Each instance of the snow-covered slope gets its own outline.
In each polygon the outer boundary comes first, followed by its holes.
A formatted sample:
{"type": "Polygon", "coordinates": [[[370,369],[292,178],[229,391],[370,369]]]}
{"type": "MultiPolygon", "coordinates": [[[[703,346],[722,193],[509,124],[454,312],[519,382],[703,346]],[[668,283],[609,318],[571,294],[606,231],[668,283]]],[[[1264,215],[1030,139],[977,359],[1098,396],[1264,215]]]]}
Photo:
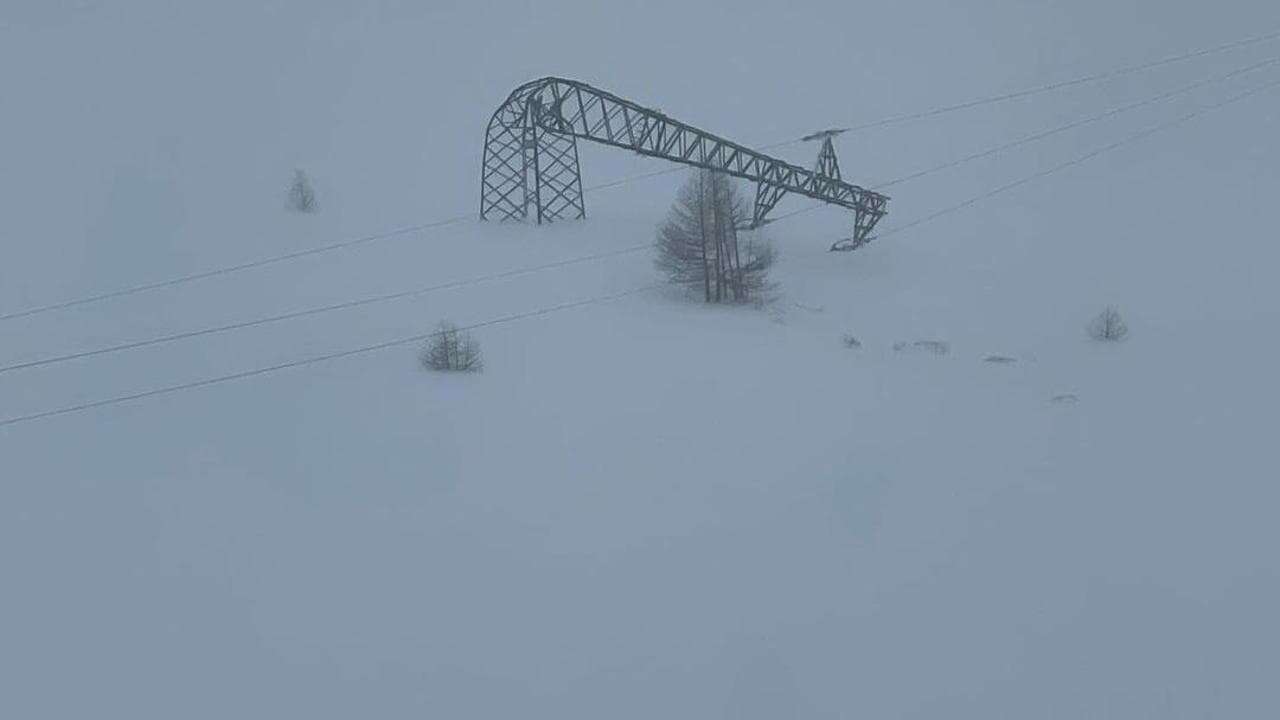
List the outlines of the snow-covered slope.
{"type": "MultiPolygon", "coordinates": [[[[769,310],[705,308],[658,289],[479,330],[487,372],[461,378],[421,372],[412,346],[0,429],[0,717],[759,717],[1271,717],[1280,639],[1274,448],[1277,247],[1271,209],[1280,181],[1276,94],[1265,94],[847,255],[824,252],[848,220],[833,210],[804,214],[774,224],[782,298],[769,310]],[[1107,303],[1124,311],[1132,337],[1117,346],[1091,342],[1084,326],[1107,303]],[[915,349],[917,340],[947,343],[945,355],[915,349]]],[[[1088,73],[1235,39],[1278,24],[1267,2],[1192,9],[1151,2],[1040,4],[919,2],[906,6],[637,3],[202,3],[10,1],[0,13],[0,311],[12,311],[456,215],[474,207],[483,122],[512,86],[547,72],[578,77],[753,144],[1088,73]],[[322,211],[311,217],[285,213],[282,195],[295,166],[315,178],[322,211]]],[[[649,241],[682,173],[590,193],[588,221],[539,228],[466,222],[149,293],[0,323],[1,365],[631,247],[649,241]]],[[[642,251],[231,333],[0,375],[0,420],[374,343],[429,330],[443,317],[465,324],[643,287],[657,280],[642,251]]],[[[845,176],[870,184],[1279,54],[1280,43],[1262,44],[1104,83],[841,138],[845,176]]],[[[893,189],[890,228],[1278,76],[1273,69],[893,189]]],[[[583,168],[591,185],[663,167],[625,153],[584,147],[583,168]]],[[[811,145],[784,151],[807,164],[811,145]]]]}

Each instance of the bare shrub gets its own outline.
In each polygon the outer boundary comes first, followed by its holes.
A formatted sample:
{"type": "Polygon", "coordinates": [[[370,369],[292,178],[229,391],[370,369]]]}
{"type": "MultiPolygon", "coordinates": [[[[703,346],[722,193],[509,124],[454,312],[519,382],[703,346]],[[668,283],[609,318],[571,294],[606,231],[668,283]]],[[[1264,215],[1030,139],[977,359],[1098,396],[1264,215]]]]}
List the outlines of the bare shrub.
{"type": "Polygon", "coordinates": [[[728,175],[700,168],[683,186],[667,218],[657,231],[655,267],[672,282],[693,290],[701,289],[704,301],[710,303],[762,303],[770,301],[774,285],[768,281],[768,272],[776,260],[776,253],[771,243],[761,237],[751,236],[740,240],[740,236],[750,217],[747,203],[738,187],[728,175]]]}
{"type": "Polygon", "coordinates": [[[314,188],[305,172],[299,169],[295,171],[294,176],[289,188],[286,200],[288,208],[298,213],[313,213],[319,210],[314,188]]]}
{"type": "Polygon", "coordinates": [[[1127,325],[1116,307],[1108,305],[1090,324],[1088,330],[1091,337],[1096,340],[1107,342],[1116,342],[1124,339],[1128,334],[1127,325]]]}
{"type": "Polygon", "coordinates": [[[862,344],[858,338],[851,333],[847,333],[842,336],[842,343],[846,348],[853,349],[861,349],[862,344]]]}
{"type": "Polygon", "coordinates": [[[480,372],[483,368],[482,355],[478,343],[472,336],[448,321],[440,322],[437,331],[430,336],[422,353],[422,362],[429,370],[447,372],[480,372]]]}
{"type": "Polygon", "coordinates": [[[901,341],[894,343],[893,348],[895,352],[905,353],[910,352],[931,354],[940,356],[949,354],[950,350],[950,344],[944,341],[932,340],[920,340],[912,342],[901,341]]]}

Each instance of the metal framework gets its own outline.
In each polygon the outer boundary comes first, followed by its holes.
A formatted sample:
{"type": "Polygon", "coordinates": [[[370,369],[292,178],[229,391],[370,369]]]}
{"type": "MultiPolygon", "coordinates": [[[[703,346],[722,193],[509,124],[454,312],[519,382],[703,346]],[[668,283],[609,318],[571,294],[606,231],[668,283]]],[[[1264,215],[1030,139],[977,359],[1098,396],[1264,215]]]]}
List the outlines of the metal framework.
{"type": "Polygon", "coordinates": [[[854,214],[854,235],[831,249],[851,249],[865,243],[879,220],[886,214],[887,196],[842,181],[832,139],[840,130],[821,131],[803,139],[823,141],[815,169],[809,170],[751,149],[578,81],[549,77],[518,86],[492,116],[487,129],[483,161],[480,216],[485,219],[526,220],[532,209],[537,223],[586,217],[577,142],[580,138],[692,166],[716,170],[757,183],[752,228],[768,222],[767,215],[787,192],[850,209],[854,214]]]}

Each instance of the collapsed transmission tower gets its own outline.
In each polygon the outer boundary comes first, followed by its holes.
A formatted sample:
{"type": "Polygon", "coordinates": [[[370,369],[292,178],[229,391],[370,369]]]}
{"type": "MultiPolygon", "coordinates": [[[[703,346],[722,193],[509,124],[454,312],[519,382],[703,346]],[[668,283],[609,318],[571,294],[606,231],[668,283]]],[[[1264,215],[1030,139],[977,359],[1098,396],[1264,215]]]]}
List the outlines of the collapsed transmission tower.
{"type": "Polygon", "coordinates": [[[854,211],[854,236],[833,245],[832,250],[851,250],[867,242],[876,224],[885,215],[888,197],[843,181],[831,139],[842,131],[821,131],[802,139],[823,141],[815,169],[805,169],[673,119],[664,114],[577,81],[548,77],[517,87],[493,115],[487,128],[483,160],[480,215],[482,219],[527,220],[532,212],[538,224],[561,219],[582,219],[586,217],[577,142],[580,138],[692,166],[719,171],[757,183],[752,228],[768,223],[768,214],[785,194],[792,192],[854,211]]]}

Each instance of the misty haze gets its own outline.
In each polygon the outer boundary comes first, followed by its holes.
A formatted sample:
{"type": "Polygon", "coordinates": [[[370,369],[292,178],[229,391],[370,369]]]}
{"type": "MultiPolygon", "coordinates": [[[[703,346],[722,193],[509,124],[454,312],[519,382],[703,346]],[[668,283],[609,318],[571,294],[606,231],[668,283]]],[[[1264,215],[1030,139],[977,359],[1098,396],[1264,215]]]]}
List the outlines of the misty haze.
{"type": "Polygon", "coordinates": [[[1280,240],[1272,211],[1280,194],[1280,7],[1275,2],[724,0],[0,0],[0,719],[713,718],[717,720],[1280,717],[1280,577],[1276,435],[1280,240]]]}

